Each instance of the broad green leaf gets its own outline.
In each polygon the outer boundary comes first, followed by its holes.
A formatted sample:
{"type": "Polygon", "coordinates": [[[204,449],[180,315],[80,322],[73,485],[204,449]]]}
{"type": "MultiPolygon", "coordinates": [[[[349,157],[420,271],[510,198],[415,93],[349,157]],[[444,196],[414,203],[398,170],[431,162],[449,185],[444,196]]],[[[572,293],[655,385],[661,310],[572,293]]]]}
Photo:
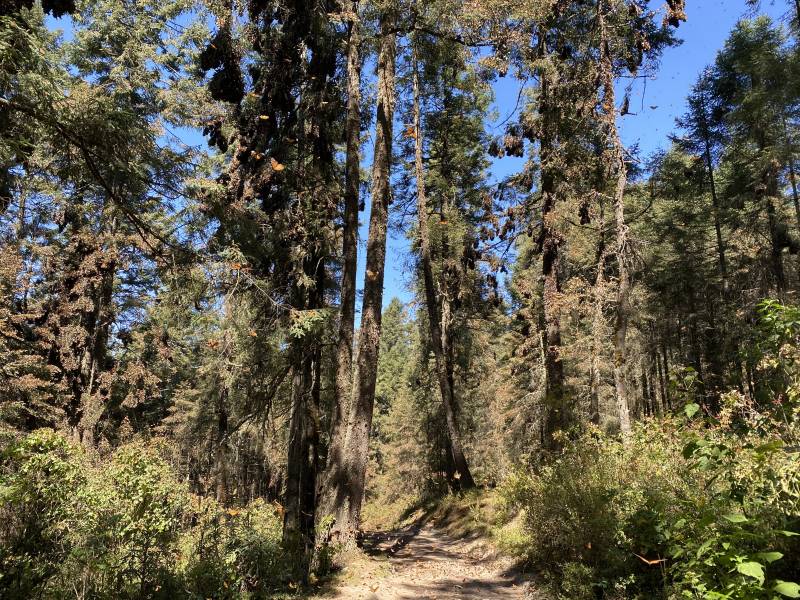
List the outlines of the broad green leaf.
{"type": "Polygon", "coordinates": [[[736,568],[738,572],[746,576],[756,579],[762,585],[764,581],[764,568],[762,564],[754,561],[748,561],[738,564],[736,568]]]}
{"type": "Polygon", "coordinates": [[[684,410],[687,417],[690,418],[694,417],[700,409],[699,405],[695,403],[691,403],[686,405],[684,410]]]}
{"type": "Polygon", "coordinates": [[[782,558],[783,554],[779,552],[764,552],[762,553],[757,553],[755,556],[759,559],[764,561],[767,563],[771,563],[776,561],[782,558]]]}
{"type": "Polygon", "coordinates": [[[697,443],[693,441],[685,445],[683,449],[683,454],[684,458],[688,459],[692,457],[694,453],[698,448],[697,443]]]}
{"type": "Polygon", "coordinates": [[[699,558],[704,554],[707,549],[711,546],[714,541],[713,539],[709,540],[708,540],[701,545],[696,552],[696,557],[699,558]]]}
{"type": "Polygon", "coordinates": [[[725,519],[733,523],[741,523],[749,521],[744,515],[736,513],[733,513],[724,515],[725,519]]]}
{"type": "Polygon", "coordinates": [[[790,598],[800,598],[800,585],[794,582],[778,581],[776,585],[773,587],[773,591],[790,598]]]}

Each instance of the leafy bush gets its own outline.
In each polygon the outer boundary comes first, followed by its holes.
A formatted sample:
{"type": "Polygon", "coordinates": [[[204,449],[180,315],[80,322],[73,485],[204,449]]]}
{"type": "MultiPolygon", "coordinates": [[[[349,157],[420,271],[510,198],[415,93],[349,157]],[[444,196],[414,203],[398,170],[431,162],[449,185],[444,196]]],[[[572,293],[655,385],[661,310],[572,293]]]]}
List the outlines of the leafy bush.
{"type": "Polygon", "coordinates": [[[0,596],[16,598],[34,597],[34,590],[46,587],[48,580],[58,573],[61,564],[71,550],[72,538],[70,526],[77,510],[75,492],[85,485],[85,472],[81,454],[62,437],[49,430],[40,430],[29,435],[18,443],[9,445],[3,452],[0,475],[0,565],[0,596]]]}
{"type": "Polygon", "coordinates": [[[214,501],[190,495],[186,486],[179,483],[157,447],[139,442],[119,448],[107,462],[94,465],[83,451],[52,430],[39,430],[9,445],[2,454],[0,485],[0,598],[61,598],[70,597],[104,599],[131,598],[267,598],[278,586],[297,579],[295,562],[281,549],[281,518],[274,506],[258,500],[243,508],[224,508],[214,501]]]}
{"type": "Polygon", "coordinates": [[[171,569],[176,560],[175,542],[180,529],[187,496],[185,488],[176,481],[169,467],[153,448],[139,443],[120,448],[115,454],[106,468],[92,470],[86,487],[78,493],[80,512],[73,516],[74,545],[63,574],[64,583],[73,581],[77,574],[85,589],[97,597],[130,598],[172,597],[178,588],[177,578],[171,569]]]}
{"type": "Polygon", "coordinates": [[[595,597],[632,598],[686,598],[754,600],[800,597],[800,586],[795,581],[800,570],[800,372],[800,309],[766,300],[759,308],[761,319],[746,360],[758,364],[758,381],[753,398],[734,392],[722,396],[720,410],[713,416],[696,404],[695,373],[689,370],[674,379],[673,391],[689,402],[680,416],[641,422],[627,439],[611,438],[592,430],[569,445],[559,457],[536,473],[517,473],[501,487],[508,506],[520,512],[515,536],[503,530],[500,540],[514,540],[506,546],[540,566],[554,582],[558,592],[565,598],[587,598],[587,584],[595,597]]]}
{"type": "Polygon", "coordinates": [[[719,427],[704,431],[689,431],[683,455],[702,492],[678,500],[681,511],[677,519],[665,522],[661,531],[670,557],[677,562],[673,570],[676,589],[692,590],[704,597],[717,598],[745,598],[800,597],[800,585],[782,580],[795,577],[798,565],[798,544],[794,541],[800,524],[800,461],[795,453],[786,449],[779,437],[765,438],[761,435],[731,436],[724,433],[725,429],[719,427]]]}
{"type": "Polygon", "coordinates": [[[215,598],[268,597],[269,593],[291,580],[300,577],[294,571],[296,567],[281,547],[282,531],[282,521],[276,507],[258,498],[243,509],[225,509],[214,500],[196,497],[194,511],[195,525],[185,533],[180,543],[182,560],[181,568],[185,575],[186,586],[193,598],[215,598]]]}
{"type": "Polygon", "coordinates": [[[526,544],[515,543],[528,559],[550,574],[564,598],[585,597],[586,585],[591,585],[597,597],[745,599],[800,597],[800,588],[790,581],[797,569],[798,545],[795,539],[800,513],[800,463],[778,437],[732,435],[727,427],[700,421],[684,424],[669,420],[641,424],[626,443],[593,432],[576,441],[556,460],[535,475],[518,474],[507,481],[502,489],[509,505],[523,510],[522,531],[526,544]]]}
{"type": "Polygon", "coordinates": [[[524,509],[522,530],[528,543],[523,547],[527,558],[560,580],[565,574],[565,566],[570,565],[571,585],[575,586],[576,565],[583,565],[597,577],[591,583],[599,593],[620,586],[629,575],[635,575],[634,587],[657,589],[661,579],[661,571],[646,564],[637,555],[650,559],[657,556],[658,548],[654,542],[658,536],[659,517],[667,511],[673,499],[689,492],[672,457],[679,453],[673,440],[652,428],[640,428],[626,446],[595,431],[577,441],[559,458],[535,476],[519,474],[502,487],[508,504],[524,509]]]}

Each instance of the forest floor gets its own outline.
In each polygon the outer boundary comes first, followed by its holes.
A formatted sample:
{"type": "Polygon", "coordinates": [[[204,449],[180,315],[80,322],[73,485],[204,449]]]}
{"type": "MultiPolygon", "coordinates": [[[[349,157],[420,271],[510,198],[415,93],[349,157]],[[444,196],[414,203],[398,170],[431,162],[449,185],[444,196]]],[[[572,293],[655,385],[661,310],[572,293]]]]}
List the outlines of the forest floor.
{"type": "Polygon", "coordinates": [[[443,511],[438,507],[403,527],[389,531],[368,532],[363,538],[361,552],[351,558],[318,598],[337,600],[542,600],[546,597],[537,592],[532,577],[518,569],[513,559],[499,553],[490,541],[483,523],[465,526],[470,520],[466,512],[459,507],[443,511]]]}
{"type": "Polygon", "coordinates": [[[497,599],[520,600],[534,597],[530,592],[530,584],[523,575],[516,571],[512,560],[499,555],[478,536],[460,539],[452,537],[442,530],[429,525],[397,531],[366,534],[363,547],[364,553],[346,567],[333,588],[321,597],[342,600],[491,600],[497,599]]]}

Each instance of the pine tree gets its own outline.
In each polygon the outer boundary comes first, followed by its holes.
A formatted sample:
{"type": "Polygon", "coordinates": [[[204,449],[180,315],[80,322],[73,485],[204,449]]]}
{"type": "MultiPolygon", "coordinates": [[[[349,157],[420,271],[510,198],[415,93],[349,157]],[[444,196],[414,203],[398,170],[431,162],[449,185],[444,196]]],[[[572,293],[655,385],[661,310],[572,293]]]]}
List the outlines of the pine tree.
{"type": "Polygon", "coordinates": [[[339,204],[338,172],[333,145],[340,139],[341,89],[336,69],[340,31],[329,15],[334,14],[332,3],[313,1],[298,5],[281,5],[277,10],[255,2],[248,4],[248,25],[253,35],[240,38],[231,5],[217,11],[217,32],[199,59],[204,71],[215,71],[208,82],[212,98],[233,104],[229,120],[217,118],[206,127],[211,141],[223,151],[231,149],[230,163],[219,181],[225,186],[222,194],[211,194],[210,212],[222,222],[218,244],[236,249],[252,275],[249,288],[263,306],[254,330],[280,327],[286,337],[285,361],[291,373],[291,396],[284,501],[284,540],[308,551],[313,543],[317,472],[320,466],[320,431],[322,359],[321,343],[329,285],[327,257],[333,256],[333,225],[339,204]],[[259,58],[251,67],[252,89],[245,90],[243,71],[246,51],[259,58]],[[242,45],[246,38],[253,46],[242,45]]]}
{"type": "Polygon", "coordinates": [[[150,286],[157,277],[157,263],[167,255],[186,254],[170,231],[176,211],[170,201],[181,192],[186,155],[160,140],[159,128],[166,122],[179,120],[172,111],[175,96],[167,97],[162,90],[166,64],[175,73],[187,67],[188,54],[178,49],[157,56],[156,49],[178,42],[166,28],[166,22],[183,12],[182,4],[163,3],[156,18],[142,19],[152,7],[140,2],[139,13],[131,13],[119,2],[109,2],[87,9],[76,29],[74,43],[60,43],[43,31],[41,13],[24,10],[8,21],[14,25],[4,31],[15,48],[3,76],[7,96],[3,106],[11,122],[27,128],[1,152],[19,161],[11,179],[9,206],[14,212],[16,242],[6,250],[20,255],[22,271],[42,275],[19,290],[19,302],[10,314],[12,337],[24,332],[27,346],[47,363],[50,371],[41,385],[57,385],[60,391],[52,401],[63,415],[48,423],[65,427],[88,446],[94,445],[98,421],[116,400],[112,397],[114,370],[110,333],[115,322],[132,317],[140,304],[135,299],[137,286],[150,286]],[[117,19],[122,12],[137,23],[135,27],[117,19]],[[130,55],[123,68],[116,64],[121,55],[130,55]],[[20,143],[29,149],[20,154],[20,143]],[[118,286],[123,273],[125,286],[118,286]]]}
{"type": "Polygon", "coordinates": [[[744,182],[750,196],[766,219],[766,226],[771,243],[769,262],[773,284],[779,294],[785,293],[787,288],[783,251],[796,245],[783,222],[783,207],[780,198],[780,175],[783,165],[782,141],[783,137],[783,116],[787,109],[785,104],[787,96],[783,91],[786,64],[782,36],[766,17],[753,21],[743,21],[739,23],[716,60],[711,81],[716,104],[714,117],[717,125],[724,132],[727,149],[725,157],[749,180],[744,182]]]}

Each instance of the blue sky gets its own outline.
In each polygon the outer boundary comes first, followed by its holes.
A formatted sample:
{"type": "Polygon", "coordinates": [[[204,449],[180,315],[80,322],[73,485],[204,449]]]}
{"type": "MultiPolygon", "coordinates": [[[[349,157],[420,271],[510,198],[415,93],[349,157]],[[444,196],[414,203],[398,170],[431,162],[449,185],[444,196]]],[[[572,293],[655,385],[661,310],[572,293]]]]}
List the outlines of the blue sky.
{"type": "MultiPolygon", "coordinates": [[[[637,82],[631,93],[631,111],[638,114],[623,117],[620,124],[624,143],[629,146],[638,143],[642,157],[646,158],[656,151],[667,146],[667,135],[674,131],[675,118],[684,113],[686,96],[702,70],[712,63],[738,19],[751,14],[745,0],[687,0],[687,20],[677,31],[678,37],[684,41],[680,46],[668,49],[663,55],[660,67],[653,77],[645,82],[637,82]]],[[[408,252],[408,243],[402,236],[394,235],[387,251],[384,306],[395,296],[406,302],[413,300],[409,285],[412,275],[408,252]]],[[[495,87],[495,105],[501,122],[514,109],[519,91],[519,83],[510,76],[500,80],[495,87]]],[[[506,158],[493,161],[492,177],[498,179],[519,169],[523,159],[506,158]]],[[[368,208],[361,216],[359,267],[359,287],[363,281],[364,256],[369,214],[368,208]]],[[[777,20],[784,18],[787,8],[784,0],[778,0],[774,3],[763,2],[762,11],[777,20]]],[[[371,147],[365,147],[365,153],[371,156],[371,147]]]]}

